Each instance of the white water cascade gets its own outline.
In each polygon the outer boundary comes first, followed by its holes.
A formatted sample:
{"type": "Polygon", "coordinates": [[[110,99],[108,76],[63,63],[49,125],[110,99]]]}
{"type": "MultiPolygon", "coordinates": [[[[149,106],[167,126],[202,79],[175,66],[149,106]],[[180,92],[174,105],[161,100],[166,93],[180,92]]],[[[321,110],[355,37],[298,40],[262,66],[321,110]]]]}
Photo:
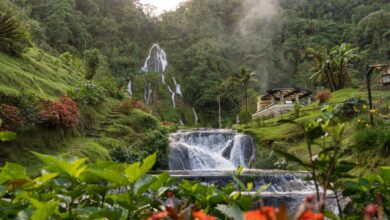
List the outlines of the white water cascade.
{"type": "Polygon", "coordinates": [[[195,108],[192,108],[192,111],[194,115],[194,119],[195,125],[199,124],[199,119],[196,111],[195,108]]]}
{"type": "MultiPolygon", "coordinates": [[[[252,183],[253,187],[248,194],[254,194],[265,185],[271,184],[261,195],[263,205],[278,207],[283,203],[286,203],[290,214],[294,214],[306,196],[315,194],[315,187],[312,181],[307,180],[311,174],[307,172],[298,172],[279,170],[267,170],[251,169],[250,166],[255,160],[255,146],[254,142],[250,136],[225,129],[196,129],[178,131],[170,135],[169,170],[171,177],[193,181],[197,181],[204,185],[217,186],[221,187],[234,182],[232,175],[237,167],[242,166],[246,168],[238,178],[245,184],[252,183]]],[[[335,196],[332,192],[328,192],[327,203],[327,209],[336,214],[338,213],[335,196]]],[[[256,158],[257,161],[263,158],[256,158]]]]}
{"type": "Polygon", "coordinates": [[[221,129],[217,130],[213,129],[202,129],[200,130],[179,131],[170,135],[170,145],[169,164],[170,170],[233,170],[240,166],[247,168],[255,159],[255,146],[253,140],[250,136],[238,133],[232,130],[225,130],[221,129]]]}
{"type": "Polygon", "coordinates": [[[127,89],[128,95],[131,96],[133,95],[132,88],[132,81],[129,81],[127,89]]]}
{"type": "Polygon", "coordinates": [[[176,79],[174,78],[176,77],[172,77],[175,87],[175,90],[176,94],[177,94],[183,97],[181,90],[181,85],[177,83],[176,79]]]}
{"type": "Polygon", "coordinates": [[[147,83],[149,84],[145,87],[144,92],[144,99],[146,104],[149,104],[151,99],[152,92],[153,92],[151,83],[147,83]]]}
{"type": "Polygon", "coordinates": [[[176,108],[176,95],[175,91],[173,91],[169,85],[167,86],[169,91],[171,94],[171,99],[173,107],[176,108]]]}
{"type": "Polygon", "coordinates": [[[164,73],[168,65],[167,57],[165,51],[157,44],[153,44],[149,51],[149,53],[141,70],[145,72],[153,72],[164,73]]]}

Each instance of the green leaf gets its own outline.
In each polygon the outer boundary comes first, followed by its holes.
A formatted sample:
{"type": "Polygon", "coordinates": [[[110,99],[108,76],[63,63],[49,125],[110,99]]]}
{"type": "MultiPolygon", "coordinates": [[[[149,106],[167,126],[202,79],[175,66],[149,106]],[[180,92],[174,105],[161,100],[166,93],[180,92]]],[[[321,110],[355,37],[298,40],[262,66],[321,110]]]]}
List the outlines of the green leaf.
{"type": "Polygon", "coordinates": [[[16,133],[12,132],[4,131],[6,132],[0,132],[0,141],[4,141],[3,142],[7,141],[11,141],[16,139],[16,133]]]}
{"type": "Polygon", "coordinates": [[[273,183],[268,183],[270,184],[263,185],[256,191],[255,196],[256,197],[260,196],[261,194],[262,193],[268,189],[272,184],[273,183]]]}
{"type": "Polygon", "coordinates": [[[0,185],[0,197],[2,197],[7,191],[7,187],[3,185],[0,185]]]}
{"type": "Polygon", "coordinates": [[[30,180],[30,178],[27,174],[26,169],[20,165],[13,163],[11,163],[7,162],[5,166],[1,168],[0,169],[1,170],[0,175],[0,184],[2,184],[10,180],[30,180]]]}
{"type": "Polygon", "coordinates": [[[243,166],[239,166],[236,170],[235,172],[237,176],[238,174],[238,176],[241,175],[244,169],[244,167],[243,166]]]}
{"type": "Polygon", "coordinates": [[[386,184],[390,184],[390,167],[381,167],[379,171],[379,174],[382,178],[386,184]]]}
{"type": "Polygon", "coordinates": [[[148,172],[153,167],[155,163],[157,158],[157,154],[155,152],[154,154],[144,159],[142,165],[138,162],[134,163],[130,165],[125,169],[125,173],[127,177],[129,182],[133,184],[134,183],[140,178],[148,172]]]}
{"type": "Polygon", "coordinates": [[[236,192],[232,192],[229,197],[230,198],[235,201],[236,200],[240,197],[241,193],[237,191],[236,192]]]}
{"type": "Polygon", "coordinates": [[[62,172],[67,174],[72,177],[77,178],[85,171],[86,167],[87,166],[81,167],[80,166],[87,161],[87,158],[76,160],[72,162],[67,162],[69,161],[59,159],[54,156],[41,154],[36,152],[31,152],[35,155],[48,166],[56,171],[62,172]]]}
{"type": "Polygon", "coordinates": [[[161,173],[158,177],[157,175],[156,179],[150,186],[151,189],[156,191],[163,186],[164,186],[164,185],[169,178],[169,174],[165,172],[163,173],[161,173]]]}
{"type": "Polygon", "coordinates": [[[244,183],[235,175],[231,175],[231,176],[236,184],[238,185],[241,190],[245,191],[247,189],[244,183]]]}
{"type": "Polygon", "coordinates": [[[236,220],[244,220],[244,214],[240,208],[236,205],[229,206],[227,205],[219,205],[215,208],[227,217],[236,220]]]}
{"type": "Polygon", "coordinates": [[[311,167],[312,166],[308,164],[303,161],[294,155],[283,151],[277,150],[275,149],[274,151],[287,159],[287,160],[298,163],[298,164],[307,168],[311,167]]]}
{"type": "Polygon", "coordinates": [[[148,190],[149,186],[152,184],[155,179],[155,178],[149,175],[144,175],[138,180],[136,182],[134,186],[134,194],[139,195],[143,193],[148,190]]]}
{"type": "Polygon", "coordinates": [[[87,173],[90,173],[96,176],[111,182],[116,184],[124,186],[128,184],[127,178],[123,176],[120,172],[112,170],[105,170],[91,169],[87,169],[87,173]]]}
{"type": "Polygon", "coordinates": [[[34,179],[33,181],[34,181],[36,185],[33,187],[39,187],[43,185],[48,182],[54,178],[58,176],[58,173],[48,173],[34,179]]]}
{"type": "Polygon", "coordinates": [[[58,207],[57,206],[57,202],[51,201],[49,202],[48,202],[43,205],[36,210],[31,217],[31,220],[44,220],[49,219],[52,215],[53,214],[57,211],[58,207]]]}

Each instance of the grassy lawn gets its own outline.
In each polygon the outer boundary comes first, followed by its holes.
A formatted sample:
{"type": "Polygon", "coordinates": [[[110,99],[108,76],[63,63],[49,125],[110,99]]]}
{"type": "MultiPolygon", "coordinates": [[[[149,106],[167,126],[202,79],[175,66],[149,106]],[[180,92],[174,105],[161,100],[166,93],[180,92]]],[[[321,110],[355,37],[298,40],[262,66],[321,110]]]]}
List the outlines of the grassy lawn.
{"type": "MultiPolygon", "coordinates": [[[[309,158],[306,145],[303,139],[302,131],[295,125],[287,123],[279,123],[280,119],[286,119],[293,118],[298,122],[303,122],[319,118],[322,114],[318,101],[302,108],[300,117],[294,118],[294,112],[290,112],[277,117],[266,120],[253,120],[246,124],[234,125],[236,130],[252,135],[256,140],[258,149],[276,149],[286,151],[302,158],[309,158]]],[[[369,164],[373,163],[377,165],[390,165],[389,158],[385,158],[376,152],[368,150],[366,158],[356,153],[347,156],[346,159],[359,163],[369,164]]],[[[334,105],[341,103],[350,97],[361,97],[366,99],[367,95],[366,91],[361,91],[357,89],[348,88],[333,93],[329,102],[329,104],[334,105]]],[[[343,147],[346,148],[352,145],[354,141],[353,138],[353,121],[346,121],[346,129],[344,134],[343,147]]],[[[374,91],[373,95],[375,103],[383,97],[386,100],[390,100],[390,91],[374,91]]],[[[357,174],[361,174],[367,171],[367,168],[358,167],[354,172],[357,174]]],[[[314,146],[314,152],[317,152],[321,149],[317,146],[314,146]]],[[[297,167],[292,166],[291,168],[296,169],[297,167]]]]}

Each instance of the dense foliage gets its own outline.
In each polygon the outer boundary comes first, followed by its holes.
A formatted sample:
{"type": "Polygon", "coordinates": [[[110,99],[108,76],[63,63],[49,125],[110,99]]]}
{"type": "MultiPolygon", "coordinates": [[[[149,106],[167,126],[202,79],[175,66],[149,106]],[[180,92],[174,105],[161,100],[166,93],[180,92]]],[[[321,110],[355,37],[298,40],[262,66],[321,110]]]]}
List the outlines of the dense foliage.
{"type": "MultiPolygon", "coordinates": [[[[136,0],[105,1],[93,0],[77,1],[57,0],[48,2],[43,0],[25,1],[19,0],[11,3],[13,10],[18,10],[35,43],[41,47],[58,54],[69,52],[84,57],[86,66],[86,79],[94,77],[100,66],[107,62],[104,72],[115,77],[120,86],[125,87],[127,83],[139,70],[150,46],[158,41],[168,53],[169,68],[168,72],[173,73],[182,86],[184,96],[198,112],[203,121],[217,123],[217,116],[221,111],[224,124],[231,124],[242,107],[248,104],[242,97],[249,94],[240,92],[241,88],[229,89],[224,96],[213,89],[231,74],[239,72],[238,67],[244,65],[255,71],[258,82],[251,87],[258,91],[276,86],[299,85],[307,87],[326,86],[333,90],[356,83],[362,77],[358,73],[366,60],[384,60],[388,58],[390,49],[388,32],[390,21],[389,3],[385,0],[377,1],[339,0],[330,2],[321,0],[311,1],[297,0],[291,1],[281,0],[277,1],[231,0],[222,1],[194,0],[185,2],[177,11],[165,13],[159,18],[151,17],[149,8],[143,6],[136,0]],[[332,59],[331,70],[320,62],[332,59]],[[317,84],[313,83],[309,76],[316,72],[317,84]],[[356,51],[359,47],[360,59],[354,59],[356,51]],[[318,64],[316,69],[311,68],[313,62],[318,64]],[[321,77],[327,75],[331,77],[321,77]]],[[[168,112],[164,112],[162,117],[173,119],[168,112]]],[[[133,85],[141,88],[146,85],[133,85]]],[[[187,114],[183,109],[180,114],[187,114]]]]}

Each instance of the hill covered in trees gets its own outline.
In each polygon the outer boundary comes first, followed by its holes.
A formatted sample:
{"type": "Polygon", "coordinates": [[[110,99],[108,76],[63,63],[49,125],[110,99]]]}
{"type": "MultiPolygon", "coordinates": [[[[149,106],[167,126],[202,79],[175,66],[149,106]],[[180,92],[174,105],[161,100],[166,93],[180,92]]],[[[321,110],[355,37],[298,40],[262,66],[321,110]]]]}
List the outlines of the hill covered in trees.
{"type": "MultiPolygon", "coordinates": [[[[47,1],[39,0],[27,1],[19,0],[2,4],[10,6],[13,13],[18,14],[35,45],[57,56],[69,52],[80,59],[86,59],[93,54],[98,57],[96,65],[101,73],[114,78],[119,86],[125,88],[128,82],[138,74],[152,43],[158,43],[167,53],[169,66],[167,71],[181,81],[184,98],[200,113],[201,122],[216,125],[218,109],[217,97],[222,93],[221,100],[223,116],[227,124],[232,124],[240,108],[243,95],[239,88],[221,92],[218,88],[223,80],[243,66],[255,71],[258,82],[250,93],[254,100],[257,92],[263,91],[269,88],[293,85],[314,88],[320,86],[327,86],[326,83],[311,81],[313,60],[306,53],[308,48],[325,51],[343,42],[347,42],[360,49],[360,59],[353,59],[349,85],[358,85],[362,77],[361,70],[367,60],[386,60],[389,55],[389,42],[390,6],[386,0],[375,1],[343,0],[326,1],[322,0],[310,1],[299,0],[289,1],[258,1],[220,0],[216,1],[196,0],[184,2],[176,11],[166,13],[157,18],[149,16],[148,10],[137,1],[120,0],[116,1],[84,0],[61,0],[47,1]]],[[[178,122],[176,116],[164,118],[178,122]]],[[[145,85],[134,85],[143,88],[145,85]]],[[[141,99],[143,94],[137,94],[141,99]]]]}

